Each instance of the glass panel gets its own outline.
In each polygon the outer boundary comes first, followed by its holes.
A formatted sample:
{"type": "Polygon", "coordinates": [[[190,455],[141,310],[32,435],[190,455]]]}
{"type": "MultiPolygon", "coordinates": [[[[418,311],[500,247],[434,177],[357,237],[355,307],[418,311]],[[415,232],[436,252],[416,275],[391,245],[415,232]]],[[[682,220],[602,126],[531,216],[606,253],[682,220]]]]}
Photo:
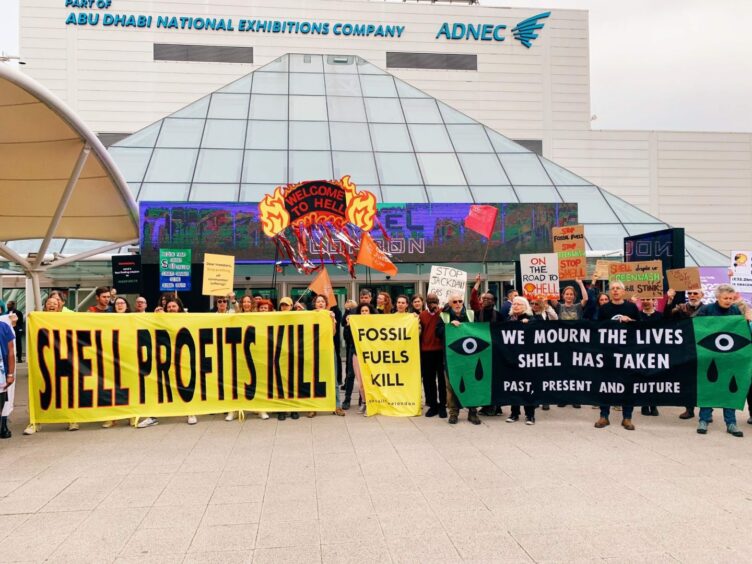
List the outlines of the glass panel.
{"type": "Polygon", "coordinates": [[[190,184],[184,183],[143,183],[139,199],[139,201],[186,201],[190,184]]]}
{"type": "Polygon", "coordinates": [[[417,156],[423,175],[426,185],[457,185],[466,184],[465,178],[455,154],[418,153],[417,156]]]}
{"type": "Polygon", "coordinates": [[[509,186],[471,186],[470,189],[474,196],[477,203],[514,203],[519,201],[513,189],[509,186]]]}
{"type": "Polygon", "coordinates": [[[228,93],[237,93],[250,94],[253,77],[253,74],[249,74],[224,87],[219,90],[219,92],[228,93]]]}
{"type": "Polygon", "coordinates": [[[444,125],[418,124],[409,125],[409,129],[413,143],[416,152],[453,152],[452,145],[444,125]]]}
{"type": "Polygon", "coordinates": [[[111,146],[115,147],[153,147],[159,133],[162,122],[161,120],[136,132],[116,143],[111,146]]]}
{"type": "Polygon", "coordinates": [[[475,154],[465,153],[457,155],[469,184],[482,185],[491,185],[510,184],[495,154],[475,154]]]}
{"type": "Polygon", "coordinates": [[[438,107],[445,123],[450,124],[475,124],[476,122],[467,116],[445,104],[437,100],[438,107]]]}
{"type": "Polygon", "coordinates": [[[581,223],[617,223],[618,219],[606,203],[599,189],[593,186],[585,187],[571,187],[559,186],[558,189],[564,202],[576,202],[578,205],[578,221],[581,223]]]}
{"type": "Polygon", "coordinates": [[[284,121],[248,121],[247,144],[247,148],[252,149],[287,149],[288,145],[288,122],[284,121]]]}
{"type": "Polygon", "coordinates": [[[252,93],[257,94],[288,94],[288,73],[263,73],[255,72],[252,88],[252,93]]]}
{"type": "Polygon", "coordinates": [[[692,237],[685,235],[685,247],[687,251],[698,265],[705,266],[727,266],[729,262],[728,256],[721,253],[692,237]]]}
{"type": "Polygon", "coordinates": [[[427,186],[426,189],[428,196],[429,202],[444,203],[464,203],[473,202],[473,199],[467,186],[427,186]]]}
{"type": "Polygon", "coordinates": [[[362,97],[339,97],[327,96],[329,116],[329,121],[366,122],[366,117],[365,110],[362,97]]]}
{"type": "Polygon", "coordinates": [[[332,168],[331,153],[328,151],[290,151],[289,156],[289,176],[291,183],[309,180],[332,179],[332,168]]]}
{"type": "Polygon", "coordinates": [[[396,97],[397,93],[393,78],[389,75],[364,75],[360,77],[361,86],[364,96],[377,97],[396,97]]]}
{"type": "Polygon", "coordinates": [[[591,183],[566,169],[542,157],[539,157],[554,184],[559,185],[591,185],[591,183]]]}
{"type": "MultiPolygon", "coordinates": [[[[585,224],[585,237],[592,250],[601,251],[616,251],[623,252],[623,238],[627,236],[626,231],[619,223],[604,225],[595,225],[585,224]]],[[[583,223],[581,219],[579,223],[583,223]]]]}
{"type": "Polygon", "coordinates": [[[171,117],[190,118],[206,118],[209,105],[210,96],[206,96],[198,100],[172,114],[171,117]]]}
{"type": "Polygon", "coordinates": [[[152,148],[128,148],[110,147],[108,151],[117,164],[126,181],[133,182],[141,182],[143,178],[152,153],[152,148]]]}
{"type": "Polygon", "coordinates": [[[227,94],[213,93],[208,115],[209,118],[238,119],[246,119],[248,113],[249,95],[237,94],[227,94]]]}
{"type": "Polygon", "coordinates": [[[329,130],[326,122],[289,122],[290,132],[290,149],[313,149],[326,150],[330,149],[329,130]]]}
{"type": "Polygon", "coordinates": [[[380,179],[382,184],[422,184],[417,162],[413,153],[375,153],[376,161],[380,179]]]}
{"type": "MultiPolygon", "coordinates": [[[[38,251],[43,240],[41,239],[24,239],[22,240],[9,241],[8,246],[13,250],[20,254],[25,254],[38,251]]],[[[48,248],[48,253],[55,252],[60,252],[61,249],[66,240],[64,239],[52,239],[48,248]]],[[[87,246],[86,250],[104,245],[102,242],[97,242],[93,245],[91,241],[87,241],[87,246]]]]}
{"type": "Polygon", "coordinates": [[[381,186],[383,198],[382,202],[393,203],[423,203],[427,202],[427,197],[423,186],[393,186],[383,185],[381,186]]]}
{"type": "Polygon", "coordinates": [[[157,142],[157,147],[186,147],[197,148],[200,144],[205,121],[200,119],[180,119],[166,118],[163,123],[157,142]]]}
{"type": "Polygon", "coordinates": [[[327,121],[326,97],[322,96],[290,96],[290,120],[327,121]]]}
{"type": "Polygon", "coordinates": [[[290,73],[290,94],[311,95],[325,95],[324,82],[324,78],[322,74],[314,74],[290,73]]]}
{"type": "Polygon", "coordinates": [[[276,59],[265,65],[253,73],[256,74],[266,72],[288,72],[288,55],[284,55],[276,59]]]}
{"type": "Polygon", "coordinates": [[[145,180],[149,182],[191,182],[198,150],[196,149],[155,149],[146,176],[145,180]]]}
{"type": "MultiPolygon", "coordinates": [[[[89,240],[83,239],[67,239],[64,246],[64,254],[76,254],[92,250],[102,246],[102,241],[89,240]]],[[[119,254],[119,250],[114,252],[119,254]]]]}
{"type": "Polygon", "coordinates": [[[501,162],[508,177],[513,185],[550,185],[551,183],[536,154],[506,154],[502,153],[500,156],[501,162]]]}
{"type": "Polygon", "coordinates": [[[321,55],[301,54],[289,54],[290,72],[323,73],[323,64],[321,55]]]}
{"type": "Polygon", "coordinates": [[[269,183],[280,184],[287,181],[287,151],[265,151],[251,150],[245,152],[245,157],[243,165],[242,182],[247,183],[269,183]]]}
{"type": "Polygon", "coordinates": [[[141,186],[141,182],[127,182],[131,194],[135,200],[136,199],[141,186]]]}
{"type": "Polygon", "coordinates": [[[357,63],[358,71],[361,75],[372,74],[386,74],[385,72],[372,64],[358,57],[357,63]]]}
{"type": "Polygon", "coordinates": [[[561,198],[556,191],[554,187],[550,186],[517,186],[516,191],[520,202],[529,203],[538,203],[561,202],[561,198]]]}
{"type": "Polygon", "coordinates": [[[408,123],[443,123],[435,99],[402,99],[402,105],[404,112],[405,118],[408,123]]]}
{"type": "Polygon", "coordinates": [[[250,119],[260,119],[287,120],[288,114],[288,96],[282,96],[258,95],[253,95],[251,100],[250,115],[250,119]]]}
{"type": "Polygon", "coordinates": [[[395,78],[394,81],[396,85],[397,91],[401,98],[430,98],[428,95],[414,87],[405,82],[395,78]]]}
{"type": "Polygon", "coordinates": [[[376,198],[377,202],[381,202],[385,201],[382,195],[381,187],[378,185],[357,185],[358,190],[365,190],[370,192],[374,194],[376,198]]]}
{"type": "Polygon", "coordinates": [[[233,202],[237,201],[238,188],[238,184],[193,184],[189,196],[189,201],[218,201],[233,202]]]}
{"type": "Polygon", "coordinates": [[[276,185],[274,184],[241,184],[239,199],[240,202],[260,202],[265,196],[274,192],[276,185]]]}
{"type": "Polygon", "coordinates": [[[246,126],[248,122],[244,120],[207,120],[202,142],[202,147],[213,148],[236,148],[243,149],[246,135],[246,126]]]}
{"type": "Polygon", "coordinates": [[[635,206],[630,204],[619,198],[605,191],[601,191],[606,200],[611,206],[616,213],[621,222],[642,223],[652,223],[658,221],[657,219],[635,206]]]}
{"type": "Polygon", "coordinates": [[[690,255],[685,253],[685,267],[696,266],[700,266],[695,261],[690,255]]]}
{"type": "Polygon", "coordinates": [[[371,144],[369,130],[366,123],[344,123],[330,122],[331,139],[332,147],[334,150],[367,151],[371,151],[371,144]]]}
{"type": "Polygon", "coordinates": [[[669,226],[664,223],[659,223],[650,223],[649,224],[643,223],[635,224],[637,223],[627,223],[623,224],[627,230],[630,236],[633,235],[638,235],[668,228],[669,226]]]}
{"type": "Polygon", "coordinates": [[[357,75],[353,74],[331,75],[326,75],[326,94],[330,96],[332,95],[349,96],[361,96],[361,90],[359,78],[357,75]]]}
{"type": "Polygon", "coordinates": [[[352,55],[326,55],[324,59],[324,72],[334,74],[357,74],[356,61],[357,57],[352,55]]]}
{"type": "Polygon", "coordinates": [[[454,125],[447,125],[448,130],[456,151],[459,152],[494,152],[482,125],[477,124],[465,125],[452,124],[454,125]]]}
{"type": "Polygon", "coordinates": [[[495,151],[501,153],[505,152],[518,153],[529,153],[530,151],[521,145],[520,145],[505,137],[499,133],[486,127],[485,129],[493,145],[495,151]]]}
{"type": "Polygon", "coordinates": [[[401,124],[370,124],[371,133],[373,146],[375,151],[403,151],[412,152],[412,147],[406,126],[401,124]]]}
{"type": "Polygon", "coordinates": [[[240,176],[243,154],[242,150],[202,149],[199,154],[194,180],[196,183],[207,182],[215,182],[238,183],[240,180],[240,176]]]}
{"type": "Polygon", "coordinates": [[[364,98],[369,123],[370,122],[399,123],[403,123],[404,119],[401,106],[398,99],[370,98],[364,98]]]}
{"type": "Polygon", "coordinates": [[[332,153],[334,168],[334,178],[340,178],[346,175],[350,175],[354,183],[358,185],[363,184],[377,184],[379,181],[377,176],[373,153],[369,152],[339,152],[335,151],[332,153]]]}

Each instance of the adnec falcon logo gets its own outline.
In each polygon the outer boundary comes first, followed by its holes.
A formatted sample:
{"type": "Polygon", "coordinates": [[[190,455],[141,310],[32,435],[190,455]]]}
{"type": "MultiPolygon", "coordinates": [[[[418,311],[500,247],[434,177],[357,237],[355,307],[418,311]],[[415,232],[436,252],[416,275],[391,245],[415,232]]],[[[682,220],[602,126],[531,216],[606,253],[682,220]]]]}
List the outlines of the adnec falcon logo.
{"type": "Polygon", "coordinates": [[[527,48],[531,48],[532,42],[539,36],[535,31],[542,29],[545,24],[537,22],[550,16],[550,12],[545,12],[526,19],[520,22],[511,30],[514,38],[523,44],[527,48]]]}

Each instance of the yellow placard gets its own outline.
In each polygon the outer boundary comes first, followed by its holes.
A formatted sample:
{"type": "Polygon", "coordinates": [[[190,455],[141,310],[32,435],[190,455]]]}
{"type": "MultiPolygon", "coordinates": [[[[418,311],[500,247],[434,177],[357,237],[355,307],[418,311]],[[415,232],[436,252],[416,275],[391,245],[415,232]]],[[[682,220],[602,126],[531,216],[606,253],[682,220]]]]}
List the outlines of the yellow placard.
{"type": "Polygon", "coordinates": [[[34,312],[29,315],[29,406],[31,423],[51,423],[101,421],[134,417],[194,415],[228,412],[236,410],[263,411],[334,411],[335,405],[333,330],[329,311],[320,312],[262,313],[224,315],[151,313],[133,314],[57,313],[34,312]]]}
{"type": "Polygon", "coordinates": [[[233,293],[235,257],[230,255],[224,255],[205,253],[204,258],[204,267],[202,295],[222,296],[226,296],[233,293]]]}
{"type": "Polygon", "coordinates": [[[357,358],[364,388],[364,394],[368,415],[411,416],[421,415],[421,380],[418,318],[412,314],[386,314],[384,315],[352,315],[348,317],[357,354],[357,358]]]}

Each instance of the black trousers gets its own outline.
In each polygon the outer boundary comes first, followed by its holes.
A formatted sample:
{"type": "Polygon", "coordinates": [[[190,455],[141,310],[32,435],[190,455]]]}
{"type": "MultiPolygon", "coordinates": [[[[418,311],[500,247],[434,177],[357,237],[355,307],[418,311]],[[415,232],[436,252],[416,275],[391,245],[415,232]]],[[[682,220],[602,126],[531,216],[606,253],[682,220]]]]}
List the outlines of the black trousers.
{"type": "Polygon", "coordinates": [[[14,340],[16,350],[17,360],[19,363],[23,361],[23,345],[24,337],[23,333],[17,332],[15,342],[14,340]]]}
{"type": "MultiPolygon", "coordinates": [[[[536,406],[532,405],[524,405],[524,412],[526,417],[535,417],[535,412],[536,406]]],[[[519,417],[520,413],[520,405],[511,405],[511,415],[519,417]]]]}
{"type": "Polygon", "coordinates": [[[342,368],[341,353],[339,343],[335,341],[334,346],[336,369],[336,381],[338,387],[342,384],[342,368]]]}
{"type": "Polygon", "coordinates": [[[446,407],[447,403],[447,397],[446,382],[444,376],[444,352],[440,350],[438,351],[421,351],[420,355],[421,361],[421,374],[423,385],[426,405],[430,408],[446,407]]]}
{"type": "Polygon", "coordinates": [[[346,369],[345,378],[345,388],[344,401],[350,402],[352,393],[353,391],[355,376],[353,365],[354,346],[348,342],[346,345],[346,350],[345,365],[346,369]]]}

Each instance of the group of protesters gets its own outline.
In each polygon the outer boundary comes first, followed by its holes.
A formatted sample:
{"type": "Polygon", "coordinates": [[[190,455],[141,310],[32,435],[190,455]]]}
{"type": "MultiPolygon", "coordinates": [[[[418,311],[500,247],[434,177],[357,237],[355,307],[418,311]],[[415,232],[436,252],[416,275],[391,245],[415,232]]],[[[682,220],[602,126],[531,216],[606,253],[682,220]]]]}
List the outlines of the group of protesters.
{"type": "MultiPolygon", "coordinates": [[[[627,299],[622,282],[610,282],[608,294],[598,291],[597,276],[587,286],[580,280],[562,289],[560,300],[540,299],[528,300],[513,289],[507,292],[505,301],[499,306],[493,292],[481,292],[481,278],[478,274],[466,305],[463,293],[450,294],[443,307],[436,294],[430,293],[424,298],[420,295],[398,295],[394,301],[388,292],[382,290],[374,297],[369,289],[361,289],[357,302],[348,299],[343,312],[336,304],[331,307],[325,295],[312,296],[312,308],[318,310],[328,310],[332,320],[337,387],[335,415],[344,416],[352,405],[356,379],[359,384],[356,399],[359,413],[366,414],[366,405],[357,357],[349,322],[350,315],[405,313],[416,315],[420,325],[420,365],[426,417],[446,418],[451,425],[458,424],[460,409],[467,408],[469,422],[477,426],[481,423],[479,415],[489,417],[503,415],[502,405],[462,406],[453,390],[446,372],[444,335],[446,325],[479,322],[503,322],[538,323],[542,321],[613,320],[622,323],[642,323],[658,318],[684,319],[700,316],[745,315],[752,325],[752,311],[731,285],[723,284],[715,289],[716,302],[703,305],[703,292],[701,288],[688,289],[686,302],[679,303],[680,294],[671,289],[666,293],[661,313],[656,299],[627,299]],[[345,342],[344,370],[340,352],[342,337],[345,342]]],[[[231,294],[214,298],[212,311],[219,314],[232,314],[299,311],[308,309],[302,300],[294,301],[289,297],[283,297],[276,302],[261,296],[231,294]]],[[[145,296],[137,296],[132,305],[126,297],[118,295],[114,288],[100,287],[95,290],[95,304],[86,311],[94,313],[144,313],[150,311],[145,296]]],[[[512,405],[506,422],[517,423],[523,411],[526,425],[535,425],[537,409],[550,410],[550,405],[512,405]]],[[[161,296],[154,312],[181,313],[187,311],[176,294],[167,292],[161,296]]],[[[52,291],[44,301],[43,310],[49,312],[70,311],[65,307],[66,297],[61,291],[52,291]]],[[[723,409],[727,432],[736,437],[744,436],[737,425],[735,410],[723,409]]],[[[712,419],[712,408],[700,406],[697,433],[705,434],[712,419]]],[[[634,431],[633,405],[620,406],[622,414],[621,427],[634,431]]],[[[595,428],[604,428],[610,425],[610,405],[601,405],[595,428]]],[[[142,428],[159,424],[154,416],[131,420],[132,425],[142,428]]],[[[659,416],[658,406],[642,406],[641,413],[646,416],[659,416]]],[[[281,421],[287,418],[299,419],[299,412],[279,412],[274,415],[281,421]]],[[[685,406],[681,419],[695,418],[695,406],[685,406]]],[[[34,434],[40,426],[30,424],[23,434],[34,434]]],[[[237,412],[225,413],[225,420],[232,421],[238,416],[237,412]]],[[[187,416],[187,423],[191,425],[198,423],[197,416],[187,416]]],[[[79,430],[79,423],[69,422],[68,430],[79,430]]],[[[7,418],[3,418],[1,434],[7,431],[7,418]]],[[[269,413],[257,412],[260,419],[269,419],[269,413]]],[[[113,427],[115,421],[105,421],[103,427],[113,427]]],[[[316,416],[316,411],[304,413],[310,418],[316,416]]],[[[12,379],[13,368],[6,371],[12,379]]],[[[747,422],[752,425],[752,411],[747,422]]],[[[752,391],[747,401],[752,403],[752,391]]]]}

